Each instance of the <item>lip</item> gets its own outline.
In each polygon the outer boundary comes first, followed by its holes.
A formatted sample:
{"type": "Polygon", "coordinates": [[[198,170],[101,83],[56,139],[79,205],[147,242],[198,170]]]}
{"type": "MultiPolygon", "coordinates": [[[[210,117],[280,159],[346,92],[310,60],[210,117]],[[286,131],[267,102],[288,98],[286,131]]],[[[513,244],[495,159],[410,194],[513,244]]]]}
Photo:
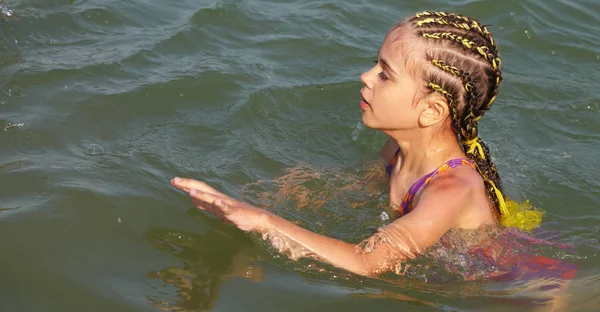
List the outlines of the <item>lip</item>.
{"type": "Polygon", "coordinates": [[[363,99],[361,99],[360,104],[360,108],[364,110],[365,109],[366,109],[370,108],[370,104],[369,104],[363,99]]]}
{"type": "Polygon", "coordinates": [[[361,98],[360,105],[361,109],[367,109],[371,107],[371,105],[367,102],[362,94],[362,91],[361,93],[361,98]]]}

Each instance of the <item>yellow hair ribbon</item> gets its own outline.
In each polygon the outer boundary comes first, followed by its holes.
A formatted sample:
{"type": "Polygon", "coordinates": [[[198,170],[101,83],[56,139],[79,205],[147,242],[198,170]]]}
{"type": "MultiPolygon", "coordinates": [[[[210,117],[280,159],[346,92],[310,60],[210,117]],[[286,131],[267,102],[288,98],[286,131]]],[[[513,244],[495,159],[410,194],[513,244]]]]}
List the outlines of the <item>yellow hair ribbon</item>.
{"type": "Polygon", "coordinates": [[[477,149],[478,153],[484,161],[486,159],[484,151],[482,146],[480,143],[480,138],[478,137],[473,138],[475,139],[467,140],[462,140],[463,144],[469,147],[467,151],[467,153],[472,153],[477,149]]]}
{"type": "Polygon", "coordinates": [[[501,191],[496,187],[495,183],[494,183],[490,181],[490,182],[497,197],[500,211],[503,216],[507,216],[509,213],[504,197],[501,191]]]}
{"type": "Polygon", "coordinates": [[[487,105],[488,105],[489,108],[494,102],[496,98],[496,96],[493,96],[489,101],[487,105]]]}
{"type": "Polygon", "coordinates": [[[501,224],[506,227],[515,227],[521,230],[529,231],[539,226],[542,220],[544,212],[535,208],[527,201],[520,203],[511,200],[507,200],[506,203],[507,214],[502,216],[501,224]]]}
{"type": "Polygon", "coordinates": [[[502,193],[493,182],[489,181],[491,184],[498,200],[499,209],[501,213],[501,224],[506,227],[515,227],[521,230],[529,231],[539,226],[541,222],[544,212],[535,208],[527,201],[520,204],[509,199],[505,200],[502,193]]]}

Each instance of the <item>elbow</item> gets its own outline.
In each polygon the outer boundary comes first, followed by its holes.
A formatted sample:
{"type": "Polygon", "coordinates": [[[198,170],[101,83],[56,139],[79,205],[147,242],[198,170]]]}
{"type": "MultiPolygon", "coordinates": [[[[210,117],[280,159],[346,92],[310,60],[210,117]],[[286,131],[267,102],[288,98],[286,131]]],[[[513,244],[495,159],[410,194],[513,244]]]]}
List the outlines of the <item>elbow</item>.
{"type": "Polygon", "coordinates": [[[374,259],[367,254],[360,254],[359,257],[359,261],[357,261],[357,266],[354,273],[367,277],[373,278],[385,273],[391,272],[398,273],[396,269],[400,267],[401,262],[400,259],[388,260],[381,261],[374,259]]]}

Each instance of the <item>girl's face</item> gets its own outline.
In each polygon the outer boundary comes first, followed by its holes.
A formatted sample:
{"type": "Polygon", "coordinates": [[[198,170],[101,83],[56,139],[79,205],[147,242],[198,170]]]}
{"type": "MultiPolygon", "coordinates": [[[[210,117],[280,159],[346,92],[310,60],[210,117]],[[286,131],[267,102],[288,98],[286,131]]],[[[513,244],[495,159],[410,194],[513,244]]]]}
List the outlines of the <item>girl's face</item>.
{"type": "Polygon", "coordinates": [[[402,41],[397,39],[400,29],[397,28],[388,33],[379,51],[377,62],[375,66],[360,76],[364,86],[360,91],[362,98],[360,104],[362,111],[362,121],[366,126],[386,132],[397,130],[406,130],[418,127],[418,92],[422,84],[417,82],[405,68],[407,63],[403,55],[401,47],[402,41]]]}

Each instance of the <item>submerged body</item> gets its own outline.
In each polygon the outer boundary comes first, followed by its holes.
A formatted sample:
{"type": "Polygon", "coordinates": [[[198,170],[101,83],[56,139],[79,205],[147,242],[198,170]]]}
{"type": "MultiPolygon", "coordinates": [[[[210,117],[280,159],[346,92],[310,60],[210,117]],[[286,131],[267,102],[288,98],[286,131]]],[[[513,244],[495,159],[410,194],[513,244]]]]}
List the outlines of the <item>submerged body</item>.
{"type": "Polygon", "coordinates": [[[422,269],[412,273],[429,280],[475,280],[488,279],[500,281],[548,280],[547,288],[562,288],[566,281],[573,279],[577,271],[576,265],[548,257],[537,255],[539,247],[546,247],[553,245],[565,250],[571,247],[552,243],[512,229],[506,229],[496,226],[485,226],[474,231],[464,230],[451,230],[424,253],[423,257],[432,260],[434,268],[422,269]],[[451,274],[451,278],[443,273],[451,274]]]}
{"type": "MultiPolygon", "coordinates": [[[[241,197],[252,198],[255,204],[279,215],[296,220],[318,219],[319,225],[308,225],[311,230],[336,237],[365,237],[365,229],[379,229],[377,235],[369,237],[356,246],[357,253],[366,253],[382,245],[404,240],[410,248],[403,249],[406,260],[389,263],[389,271],[413,279],[432,281],[470,281],[483,279],[501,281],[552,279],[544,287],[554,284],[565,285],[560,281],[571,279],[576,271],[576,265],[554,259],[555,255],[573,253],[575,246],[548,241],[557,234],[540,228],[530,232],[523,232],[513,228],[507,229],[497,224],[486,225],[475,229],[453,229],[444,234],[432,247],[417,251],[417,247],[407,234],[386,226],[401,217],[401,207],[389,207],[389,193],[381,193],[381,187],[390,182],[379,161],[359,171],[353,170],[299,166],[287,169],[287,174],[272,180],[262,180],[243,188],[241,197]],[[338,209],[338,207],[352,207],[352,209],[338,209]]],[[[319,259],[318,255],[300,243],[277,231],[259,233],[269,240],[276,250],[294,260],[310,257],[319,259]]],[[[395,277],[386,275],[386,279],[395,277]]]]}

